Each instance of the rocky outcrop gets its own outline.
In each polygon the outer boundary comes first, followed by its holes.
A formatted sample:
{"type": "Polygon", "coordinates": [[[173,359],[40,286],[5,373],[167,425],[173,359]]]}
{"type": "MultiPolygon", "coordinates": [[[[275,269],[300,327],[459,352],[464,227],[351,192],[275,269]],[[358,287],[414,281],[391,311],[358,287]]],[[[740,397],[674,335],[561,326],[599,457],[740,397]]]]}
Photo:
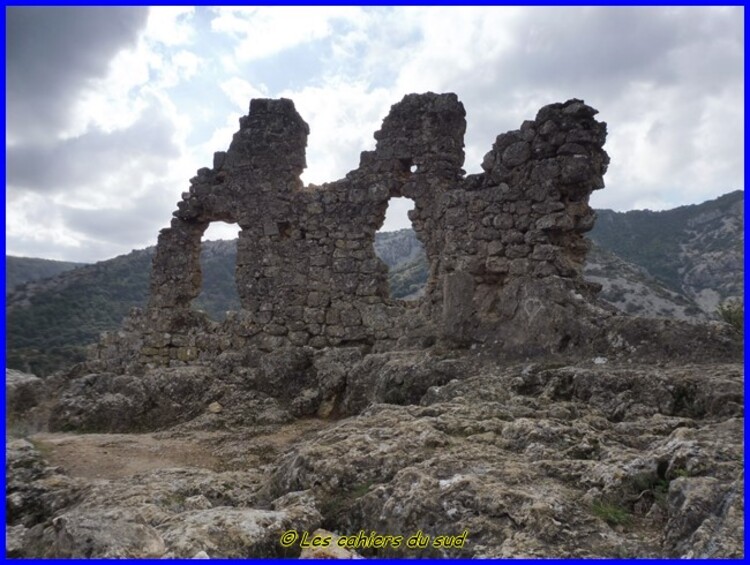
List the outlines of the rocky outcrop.
{"type": "Polygon", "coordinates": [[[11,369],[6,369],[5,378],[6,414],[17,414],[25,412],[38,405],[43,396],[43,389],[44,385],[43,380],[34,375],[11,369]]]}
{"type": "Polygon", "coordinates": [[[210,394],[206,394],[210,385],[206,371],[200,368],[183,368],[155,372],[143,377],[129,375],[91,374],[72,380],[54,407],[49,423],[50,430],[104,431],[108,432],[149,430],[162,428],[196,417],[206,407],[206,400],[211,400],[210,394]]]}
{"type": "Polygon", "coordinates": [[[15,440],[6,446],[6,476],[8,487],[8,517],[6,550],[9,557],[51,557],[102,558],[167,557],[190,558],[204,551],[209,557],[278,557],[286,554],[278,542],[281,534],[288,529],[313,530],[320,524],[321,517],[311,497],[298,493],[284,496],[261,508],[253,492],[253,473],[218,473],[198,468],[168,469],[135,475],[118,480],[89,480],[68,477],[61,469],[45,467],[43,459],[33,445],[23,440],[15,440]]]}
{"type": "Polygon", "coordinates": [[[57,391],[57,381],[42,379],[34,375],[11,369],[6,369],[6,382],[5,387],[6,403],[5,407],[6,423],[6,436],[11,437],[21,437],[47,428],[51,406],[54,404],[57,391]]]}
{"type": "MultiPolygon", "coordinates": [[[[709,376],[700,367],[668,370],[581,367],[554,368],[532,365],[510,369],[486,367],[482,374],[429,389],[417,406],[374,405],[356,419],[346,420],[298,446],[282,458],[272,477],[273,493],[316,486],[336,502],[326,520],[345,531],[422,532],[458,534],[468,529],[470,541],[463,550],[426,552],[434,556],[535,557],[653,556],[718,555],[719,547],[735,555],[741,554],[741,538],[715,526],[742,528],[740,516],[734,508],[741,470],[742,388],[739,368],[716,368],[709,376]],[[702,528],[710,536],[715,531],[712,549],[694,533],[702,528]]],[[[410,555],[404,549],[384,554],[410,555]]]]}
{"type": "Polygon", "coordinates": [[[394,352],[370,357],[333,348],[326,358],[310,352],[311,360],[268,360],[265,372],[288,378],[303,367],[317,367],[319,383],[342,383],[369,370],[374,389],[359,405],[344,393],[339,407],[351,407],[356,416],[321,419],[294,419],[288,415],[296,406],[313,406],[305,382],[289,387],[285,418],[274,420],[270,401],[240,395],[222,397],[220,412],[205,406],[200,416],[144,439],[140,436],[36,436],[33,445],[22,440],[8,443],[6,469],[8,489],[8,551],[15,556],[113,556],[192,557],[203,551],[210,557],[295,556],[301,552],[299,537],[286,548],[279,537],[288,530],[312,533],[321,526],[336,536],[392,535],[407,538],[419,531],[433,540],[438,536],[467,536],[461,547],[351,546],[362,556],[549,557],[740,557],[743,537],[743,372],[741,364],[618,364],[600,357],[573,364],[547,362],[506,365],[473,356],[440,360],[429,354],[394,352]],[[132,460],[139,441],[145,454],[158,447],[160,459],[192,443],[180,467],[168,462],[128,471],[103,464],[120,451],[132,460]],[[67,464],[58,451],[67,444],[70,455],[67,464]],[[47,457],[64,465],[69,471],[45,461],[47,457]],[[414,367],[415,381],[409,382],[409,366],[414,367]],[[192,453],[205,453],[209,462],[195,457],[192,453]],[[257,415],[264,406],[268,418],[257,415]]]}

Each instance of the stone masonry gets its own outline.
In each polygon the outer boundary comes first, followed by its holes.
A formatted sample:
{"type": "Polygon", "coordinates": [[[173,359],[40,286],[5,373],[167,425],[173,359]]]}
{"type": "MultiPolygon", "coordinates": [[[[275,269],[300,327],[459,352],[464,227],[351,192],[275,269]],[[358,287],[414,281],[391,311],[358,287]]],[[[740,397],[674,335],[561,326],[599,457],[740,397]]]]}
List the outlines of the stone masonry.
{"type": "Polygon", "coordinates": [[[340,180],[319,186],[304,186],[299,177],[306,165],[305,151],[309,129],[290,100],[254,99],[227,151],[214,154],[213,167],[200,169],[179,202],[170,226],[161,231],[153,264],[150,301],[145,311],[134,311],[120,332],[104,336],[91,361],[107,367],[176,365],[211,361],[224,352],[254,348],[265,351],[288,346],[363,346],[374,350],[442,344],[451,348],[482,344],[521,354],[556,352],[584,343],[605,312],[592,305],[596,290],[582,280],[581,270],[587,247],[583,234],[594,226],[594,214],[587,201],[591,192],[604,186],[603,178],[609,159],[603,148],[607,126],[593,118],[597,111],[577,99],[544,107],[518,130],[499,135],[482,162],[483,174],[467,175],[463,172],[465,111],[455,94],[410,94],[393,107],[376,134],[376,150],[362,152],[359,167],[340,180]],[[425,296],[415,304],[393,300],[388,296],[387,267],[374,255],[373,237],[382,224],[390,197],[413,198],[416,207],[409,215],[431,265],[425,296]],[[219,325],[190,307],[201,290],[200,241],[209,224],[218,220],[240,225],[236,272],[241,308],[219,325]]]}

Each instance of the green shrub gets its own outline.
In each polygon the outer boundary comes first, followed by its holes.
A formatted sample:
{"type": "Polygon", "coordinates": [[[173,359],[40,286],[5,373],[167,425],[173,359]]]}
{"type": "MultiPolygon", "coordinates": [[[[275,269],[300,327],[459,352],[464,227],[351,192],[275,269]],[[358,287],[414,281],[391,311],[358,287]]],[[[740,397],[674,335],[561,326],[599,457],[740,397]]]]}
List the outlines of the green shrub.
{"type": "Polygon", "coordinates": [[[738,299],[730,299],[719,305],[716,312],[720,320],[730,325],[737,334],[743,334],[744,330],[744,303],[738,299]]]}
{"type": "Polygon", "coordinates": [[[631,515],[622,507],[606,500],[595,500],[592,504],[592,511],[594,515],[605,521],[608,524],[612,526],[629,524],[631,520],[631,515]]]}

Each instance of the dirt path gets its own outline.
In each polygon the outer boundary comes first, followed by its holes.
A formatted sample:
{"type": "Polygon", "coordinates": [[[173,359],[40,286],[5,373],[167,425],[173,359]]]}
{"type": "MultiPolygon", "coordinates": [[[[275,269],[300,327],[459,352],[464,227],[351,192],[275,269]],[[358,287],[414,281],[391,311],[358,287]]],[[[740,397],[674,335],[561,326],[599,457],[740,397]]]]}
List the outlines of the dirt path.
{"type": "Polygon", "coordinates": [[[52,466],[61,466],[71,476],[93,479],[114,479],[158,469],[194,467],[218,471],[230,468],[246,468],[267,462],[290,447],[302,437],[330,424],[320,420],[309,419],[299,421],[270,430],[266,433],[250,437],[225,431],[217,432],[197,431],[175,437],[165,437],[164,433],[146,434],[94,434],[38,433],[29,437],[52,466]]]}
{"type": "Polygon", "coordinates": [[[30,438],[52,465],[62,467],[72,476],[87,478],[101,478],[110,479],[123,477],[150,470],[174,467],[195,467],[215,469],[218,463],[217,459],[198,443],[184,440],[166,439],[157,439],[149,434],[88,434],[82,435],[41,433],[30,438]]]}

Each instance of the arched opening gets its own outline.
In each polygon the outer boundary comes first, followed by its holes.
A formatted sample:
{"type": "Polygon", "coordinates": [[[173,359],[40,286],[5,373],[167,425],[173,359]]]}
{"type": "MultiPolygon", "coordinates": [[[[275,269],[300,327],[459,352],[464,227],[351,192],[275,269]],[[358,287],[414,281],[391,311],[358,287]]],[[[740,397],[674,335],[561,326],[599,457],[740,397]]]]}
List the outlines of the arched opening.
{"type": "Polygon", "coordinates": [[[404,300],[415,300],[422,296],[429,273],[429,265],[422,244],[417,238],[408,214],[414,207],[414,201],[404,197],[394,197],[389,200],[383,225],[375,235],[374,247],[376,255],[388,266],[390,296],[395,299],[404,300]]]}
{"type": "Polygon", "coordinates": [[[230,224],[223,222],[212,222],[202,236],[200,260],[202,276],[202,283],[201,292],[192,304],[194,308],[206,312],[213,321],[224,321],[227,312],[241,309],[235,279],[235,275],[237,252],[237,240],[239,229],[238,224],[230,224]]]}

